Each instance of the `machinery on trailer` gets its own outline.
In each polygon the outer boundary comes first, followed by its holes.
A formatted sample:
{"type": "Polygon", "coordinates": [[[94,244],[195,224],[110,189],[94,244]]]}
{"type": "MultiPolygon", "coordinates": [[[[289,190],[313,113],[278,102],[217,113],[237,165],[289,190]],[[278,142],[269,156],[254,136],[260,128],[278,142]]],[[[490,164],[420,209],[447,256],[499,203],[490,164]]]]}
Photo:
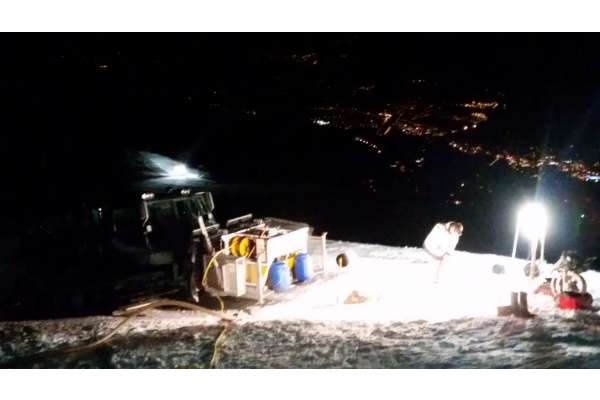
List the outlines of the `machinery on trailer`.
{"type": "Polygon", "coordinates": [[[36,311],[52,307],[56,310],[88,311],[92,308],[109,308],[122,303],[151,297],[178,294],[187,300],[198,302],[203,292],[262,300],[268,292],[267,283],[269,269],[274,260],[286,260],[292,268],[294,255],[311,251],[315,254],[315,264],[324,265],[324,238],[310,238],[311,229],[307,224],[272,218],[256,219],[247,215],[227,221],[223,228],[213,216],[214,202],[210,192],[193,193],[187,189],[163,193],[144,193],[118,201],[105,202],[100,206],[85,205],[72,214],[42,221],[25,236],[24,254],[26,267],[20,291],[21,299],[17,303],[36,311]]]}
{"type": "Polygon", "coordinates": [[[294,272],[297,256],[311,253],[316,273],[325,271],[326,252],[325,235],[318,237],[311,236],[312,230],[307,224],[274,218],[255,219],[249,214],[229,221],[226,225],[226,233],[221,235],[220,248],[212,259],[204,263],[207,268],[215,267],[206,271],[207,278],[204,282],[206,289],[213,294],[240,297],[262,301],[269,292],[268,284],[270,267],[277,261],[284,261],[294,272]]]}

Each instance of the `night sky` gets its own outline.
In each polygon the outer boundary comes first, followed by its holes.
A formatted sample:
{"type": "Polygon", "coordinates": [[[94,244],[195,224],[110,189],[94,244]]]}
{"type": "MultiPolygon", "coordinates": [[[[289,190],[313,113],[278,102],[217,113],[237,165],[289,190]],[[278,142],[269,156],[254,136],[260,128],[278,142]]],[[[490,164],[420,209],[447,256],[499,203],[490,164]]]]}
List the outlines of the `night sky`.
{"type": "Polygon", "coordinates": [[[596,35],[568,34],[123,34],[70,34],[3,34],[0,38],[0,118],[3,132],[2,161],[12,207],[39,208],[39,192],[45,193],[44,204],[61,195],[83,198],[123,189],[122,178],[136,175],[129,167],[132,152],[147,150],[205,167],[216,182],[311,183],[336,179],[351,186],[364,178],[347,152],[336,150],[346,145],[333,134],[327,135],[307,128],[307,113],[316,107],[343,106],[365,109],[414,101],[459,102],[474,98],[495,100],[507,105],[505,112],[490,123],[485,141],[493,145],[500,140],[494,131],[511,138],[512,145],[525,150],[530,146],[551,147],[564,154],[575,151],[593,161],[600,142],[600,85],[596,35]],[[319,140],[325,143],[327,164],[305,169],[292,167],[273,172],[269,164],[309,165],[319,140]],[[240,160],[250,152],[265,161],[247,169],[240,160]],[[358,87],[375,87],[367,96],[355,96],[358,87]],[[407,85],[415,79],[428,82],[423,88],[407,85]]]}
{"type": "MultiPolygon", "coordinates": [[[[116,137],[118,142],[136,146],[141,130],[161,147],[167,145],[156,132],[147,133],[146,129],[161,131],[178,123],[184,131],[188,124],[171,117],[186,107],[199,112],[217,96],[220,101],[232,104],[255,103],[274,107],[323,102],[323,93],[309,89],[314,81],[324,81],[338,89],[334,100],[343,102],[347,89],[366,80],[383,86],[381,96],[398,97],[393,85],[405,79],[427,79],[442,83],[447,91],[457,95],[471,89],[505,93],[521,113],[534,111],[534,115],[522,119],[539,126],[561,122],[550,114],[564,111],[568,118],[594,119],[597,93],[599,59],[595,50],[596,35],[559,34],[272,34],[3,34],[0,40],[2,51],[0,56],[2,116],[4,132],[46,145],[61,136],[75,140],[74,147],[91,142],[94,135],[102,135],[100,142],[116,137]],[[291,67],[283,61],[287,56],[318,53],[319,65],[309,71],[291,67]],[[185,103],[190,96],[193,103],[185,103]]],[[[10,154],[22,154],[11,149],[10,154]]]]}

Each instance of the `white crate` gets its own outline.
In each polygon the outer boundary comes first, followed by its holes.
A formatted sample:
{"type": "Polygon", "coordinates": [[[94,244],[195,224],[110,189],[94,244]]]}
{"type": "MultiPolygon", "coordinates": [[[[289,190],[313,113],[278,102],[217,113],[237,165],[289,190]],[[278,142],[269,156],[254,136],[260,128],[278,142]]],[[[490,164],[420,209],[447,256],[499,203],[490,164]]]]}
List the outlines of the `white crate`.
{"type": "Polygon", "coordinates": [[[240,258],[231,259],[223,265],[223,285],[225,294],[238,297],[244,295],[246,292],[246,265],[245,258],[239,257],[240,258]]]}

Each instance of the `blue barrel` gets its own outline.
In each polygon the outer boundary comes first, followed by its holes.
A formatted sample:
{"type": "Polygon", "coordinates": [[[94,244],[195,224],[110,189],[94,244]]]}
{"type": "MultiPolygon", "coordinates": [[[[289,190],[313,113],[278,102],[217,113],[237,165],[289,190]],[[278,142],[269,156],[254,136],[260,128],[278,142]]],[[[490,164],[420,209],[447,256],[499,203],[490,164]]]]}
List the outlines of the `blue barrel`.
{"type": "Polygon", "coordinates": [[[294,267],[296,278],[299,282],[303,282],[308,281],[313,278],[313,269],[311,261],[309,256],[305,253],[300,253],[295,258],[295,263],[294,267]]]}
{"type": "Polygon", "coordinates": [[[288,290],[291,286],[292,282],[292,278],[289,266],[285,262],[281,261],[275,261],[271,266],[269,272],[271,284],[272,289],[277,292],[283,292],[288,290]]]}

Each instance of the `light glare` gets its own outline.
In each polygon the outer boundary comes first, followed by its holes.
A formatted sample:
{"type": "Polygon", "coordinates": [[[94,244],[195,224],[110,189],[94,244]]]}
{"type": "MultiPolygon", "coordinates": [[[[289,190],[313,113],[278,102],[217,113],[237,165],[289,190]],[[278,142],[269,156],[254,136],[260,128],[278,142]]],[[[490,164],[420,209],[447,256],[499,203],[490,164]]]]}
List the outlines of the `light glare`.
{"type": "Polygon", "coordinates": [[[519,213],[518,220],[519,225],[524,235],[531,240],[537,240],[543,238],[545,235],[548,223],[546,210],[540,203],[529,203],[522,207],[519,213]]]}
{"type": "Polygon", "coordinates": [[[168,177],[176,179],[195,179],[199,177],[198,174],[191,172],[185,165],[181,164],[176,164],[176,165],[172,167],[168,174],[168,177]]]}

